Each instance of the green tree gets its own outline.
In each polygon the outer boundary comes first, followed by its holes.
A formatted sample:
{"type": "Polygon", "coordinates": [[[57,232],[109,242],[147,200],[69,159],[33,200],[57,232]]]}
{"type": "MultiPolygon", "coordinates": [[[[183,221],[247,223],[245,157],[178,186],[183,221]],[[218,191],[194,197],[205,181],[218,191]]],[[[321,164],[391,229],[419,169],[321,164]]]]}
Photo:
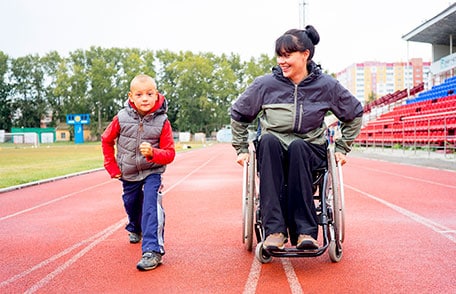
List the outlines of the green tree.
{"type": "Polygon", "coordinates": [[[12,105],[10,95],[11,90],[11,86],[7,80],[7,74],[9,70],[9,63],[10,59],[7,55],[0,51],[0,129],[6,130],[10,130],[12,126],[12,105]]]}
{"type": "Polygon", "coordinates": [[[39,127],[41,119],[44,119],[48,114],[47,112],[49,108],[46,102],[46,93],[44,84],[45,76],[41,61],[38,55],[26,55],[28,56],[16,58],[12,60],[11,70],[12,76],[12,83],[13,107],[16,110],[13,115],[13,125],[20,127],[39,127]]]}
{"type": "Polygon", "coordinates": [[[254,58],[252,57],[249,61],[245,63],[242,78],[242,82],[241,86],[243,91],[256,77],[261,76],[265,74],[271,73],[272,68],[276,63],[275,57],[271,58],[264,54],[263,54],[258,58],[254,58]]]}
{"type": "Polygon", "coordinates": [[[115,49],[111,49],[105,50],[99,47],[93,47],[87,52],[87,60],[89,65],[88,70],[89,84],[88,97],[89,107],[85,112],[91,114],[91,124],[90,129],[99,137],[102,132],[102,113],[106,113],[112,108],[108,107],[113,104],[116,98],[120,97],[119,92],[120,91],[115,82],[115,78],[118,73],[117,64],[118,60],[115,49]]]}
{"type": "Polygon", "coordinates": [[[58,86],[59,78],[61,79],[61,74],[66,74],[66,65],[64,59],[56,51],[52,51],[41,58],[41,63],[46,79],[45,90],[46,100],[49,106],[48,113],[49,114],[47,119],[53,119],[48,122],[48,126],[55,127],[65,118],[62,116],[63,98],[59,94],[58,86]]]}
{"type": "Polygon", "coordinates": [[[91,115],[90,129],[98,138],[106,126],[123,106],[126,101],[131,79],[138,74],[145,73],[155,77],[160,92],[165,95],[169,103],[168,116],[175,131],[204,132],[208,135],[229,123],[229,106],[256,77],[270,72],[275,60],[265,55],[242,62],[237,54],[218,56],[212,53],[173,52],[166,50],[155,52],[148,50],[92,47],[88,50],[78,50],[71,52],[65,59],[56,52],[50,52],[41,58],[30,55],[10,60],[0,55],[0,72],[3,76],[0,91],[2,102],[2,117],[13,126],[37,127],[42,119],[51,116],[53,120],[49,125],[56,126],[66,120],[66,114],[87,113],[91,115]],[[7,83],[5,76],[11,77],[7,83]]]}
{"type": "Polygon", "coordinates": [[[124,104],[127,99],[127,93],[128,93],[131,80],[138,74],[146,74],[156,79],[156,74],[154,65],[155,61],[155,54],[151,51],[142,51],[138,49],[123,49],[121,52],[121,67],[115,83],[120,91],[119,93],[119,97],[115,97],[114,113],[116,113],[124,104]]]}
{"type": "MultiPolygon", "coordinates": [[[[229,75],[226,73],[231,71],[229,64],[221,64],[221,59],[210,53],[193,54],[192,52],[181,52],[178,54],[167,51],[158,51],[157,55],[160,71],[160,89],[167,98],[169,102],[169,117],[174,129],[181,131],[189,131],[193,133],[203,131],[208,133],[217,127],[220,123],[215,122],[222,117],[220,109],[220,96],[225,90],[225,86],[223,81],[217,82],[217,78],[222,78],[229,75]]],[[[236,80],[231,78],[232,81],[236,80]]]]}
{"type": "Polygon", "coordinates": [[[367,104],[368,103],[370,103],[376,100],[377,98],[376,92],[375,94],[373,91],[371,91],[368,96],[367,104]]]}

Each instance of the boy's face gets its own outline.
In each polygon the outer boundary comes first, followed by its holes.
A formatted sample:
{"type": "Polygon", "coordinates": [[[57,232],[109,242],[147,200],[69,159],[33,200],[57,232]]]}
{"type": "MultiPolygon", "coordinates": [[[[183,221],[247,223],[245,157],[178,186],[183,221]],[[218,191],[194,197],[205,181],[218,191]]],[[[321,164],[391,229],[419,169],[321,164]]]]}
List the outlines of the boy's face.
{"type": "Polygon", "coordinates": [[[140,80],[133,83],[128,94],[129,100],[134,103],[138,111],[141,115],[145,115],[153,108],[155,104],[158,99],[158,95],[154,84],[151,80],[147,79],[145,80],[140,80]]]}

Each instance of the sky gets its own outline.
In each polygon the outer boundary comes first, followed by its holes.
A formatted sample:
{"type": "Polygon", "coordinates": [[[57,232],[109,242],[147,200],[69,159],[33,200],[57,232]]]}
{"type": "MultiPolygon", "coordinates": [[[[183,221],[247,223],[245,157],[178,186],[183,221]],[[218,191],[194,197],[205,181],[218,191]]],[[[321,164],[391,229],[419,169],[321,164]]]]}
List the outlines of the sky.
{"type": "Polygon", "coordinates": [[[32,54],[44,55],[54,50],[63,56],[78,49],[88,50],[91,46],[129,48],[156,50],[167,49],[174,52],[186,51],[238,54],[245,60],[265,54],[273,57],[275,40],[288,29],[302,27],[302,23],[314,25],[320,35],[320,42],[315,49],[314,60],[331,73],[336,73],[355,63],[370,61],[388,62],[405,61],[409,58],[421,58],[425,61],[431,61],[431,48],[429,44],[403,41],[402,37],[455,2],[448,0],[418,1],[414,0],[384,0],[380,1],[354,0],[234,0],[227,1],[207,0],[5,0],[0,0],[0,50],[14,58],[32,54]]]}

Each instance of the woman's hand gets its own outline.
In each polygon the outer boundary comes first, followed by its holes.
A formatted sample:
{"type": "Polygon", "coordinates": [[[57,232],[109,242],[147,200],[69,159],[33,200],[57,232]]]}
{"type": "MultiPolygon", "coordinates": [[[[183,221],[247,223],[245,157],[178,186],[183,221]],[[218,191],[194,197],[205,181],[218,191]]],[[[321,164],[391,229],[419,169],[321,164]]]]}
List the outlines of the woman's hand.
{"type": "Polygon", "coordinates": [[[335,158],[336,162],[341,164],[342,165],[343,165],[347,162],[346,155],[340,152],[335,152],[335,158]]]}
{"type": "Polygon", "coordinates": [[[248,162],[249,160],[249,153],[240,153],[237,157],[237,158],[236,162],[242,166],[244,166],[244,162],[248,162]]]}

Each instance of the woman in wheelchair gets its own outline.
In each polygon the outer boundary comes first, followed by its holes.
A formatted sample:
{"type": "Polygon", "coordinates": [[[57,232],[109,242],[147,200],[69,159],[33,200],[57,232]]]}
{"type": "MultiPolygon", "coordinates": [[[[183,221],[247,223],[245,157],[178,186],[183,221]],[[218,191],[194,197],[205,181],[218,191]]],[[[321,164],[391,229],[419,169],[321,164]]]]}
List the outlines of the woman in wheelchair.
{"type": "Polygon", "coordinates": [[[272,73],[256,78],[238,98],[231,108],[232,144],[237,154],[237,162],[242,165],[249,160],[248,126],[258,117],[259,121],[259,132],[257,150],[261,218],[266,238],[263,243],[264,248],[270,250],[282,250],[289,239],[299,249],[317,249],[318,220],[313,195],[313,172],[327,165],[327,145],[325,117],[330,110],[341,122],[341,136],[335,142],[335,158],[340,164],[344,164],[351,144],[358,134],[361,127],[363,110],[361,103],[335,79],[321,71],[320,66],[313,62],[314,46],[319,43],[319,35],[313,26],[308,25],[304,30],[293,29],[286,32],[276,40],[275,49],[278,65],[272,68],[272,73]]]}

